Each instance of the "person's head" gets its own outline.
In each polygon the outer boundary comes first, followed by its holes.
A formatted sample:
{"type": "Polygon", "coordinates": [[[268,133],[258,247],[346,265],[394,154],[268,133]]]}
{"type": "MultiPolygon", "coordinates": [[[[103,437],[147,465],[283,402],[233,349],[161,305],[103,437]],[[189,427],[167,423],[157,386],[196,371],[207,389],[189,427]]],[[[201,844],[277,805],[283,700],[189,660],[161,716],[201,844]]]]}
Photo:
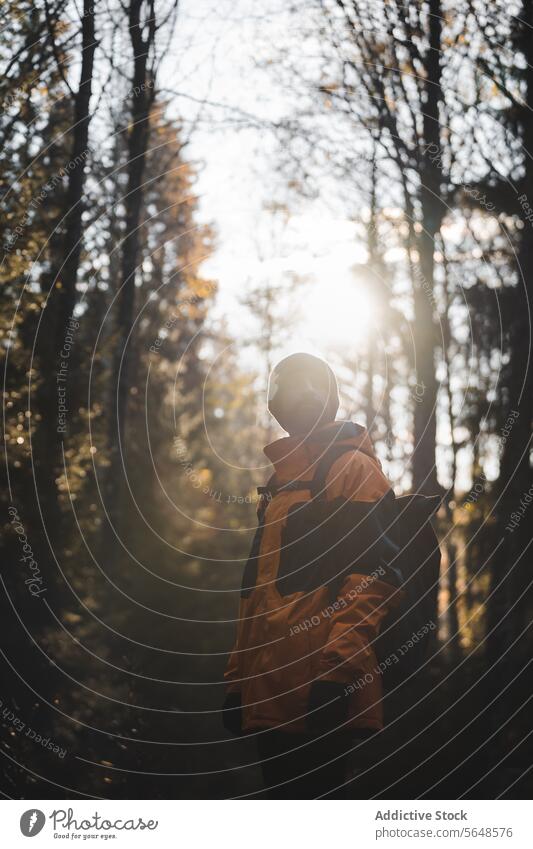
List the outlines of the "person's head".
{"type": "Polygon", "coordinates": [[[309,433],[314,429],[335,420],[339,404],[337,381],[332,370],[324,360],[306,353],[295,353],[281,360],[273,369],[269,379],[268,396],[268,409],[282,427],[291,435],[309,433]]]}

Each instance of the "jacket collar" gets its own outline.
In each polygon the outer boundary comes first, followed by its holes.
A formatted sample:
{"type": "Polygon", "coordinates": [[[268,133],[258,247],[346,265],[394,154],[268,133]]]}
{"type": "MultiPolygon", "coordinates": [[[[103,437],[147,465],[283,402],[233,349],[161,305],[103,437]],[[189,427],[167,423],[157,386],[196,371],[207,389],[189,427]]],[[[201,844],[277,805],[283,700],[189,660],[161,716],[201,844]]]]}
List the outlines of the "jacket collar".
{"type": "Polygon", "coordinates": [[[311,468],[314,464],[324,453],[330,445],[341,443],[349,447],[357,448],[369,456],[377,463],[367,430],[360,425],[349,421],[335,421],[327,424],[317,429],[307,436],[297,435],[281,438],[265,446],[264,453],[274,466],[277,476],[287,480],[298,477],[309,477],[311,473],[311,468]]]}

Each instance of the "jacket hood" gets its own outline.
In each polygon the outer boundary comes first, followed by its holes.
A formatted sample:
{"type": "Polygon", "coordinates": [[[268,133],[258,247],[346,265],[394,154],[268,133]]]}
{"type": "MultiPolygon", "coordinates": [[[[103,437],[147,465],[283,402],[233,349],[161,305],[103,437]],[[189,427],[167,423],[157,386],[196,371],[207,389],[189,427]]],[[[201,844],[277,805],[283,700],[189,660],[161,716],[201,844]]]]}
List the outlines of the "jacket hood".
{"type": "Polygon", "coordinates": [[[366,428],[349,421],[335,421],[326,424],[306,436],[296,435],[281,438],[265,446],[264,453],[274,466],[278,478],[285,480],[301,477],[305,479],[311,472],[311,467],[321,458],[331,445],[340,443],[350,447],[357,448],[369,456],[381,469],[381,465],[376,457],[366,428]]]}

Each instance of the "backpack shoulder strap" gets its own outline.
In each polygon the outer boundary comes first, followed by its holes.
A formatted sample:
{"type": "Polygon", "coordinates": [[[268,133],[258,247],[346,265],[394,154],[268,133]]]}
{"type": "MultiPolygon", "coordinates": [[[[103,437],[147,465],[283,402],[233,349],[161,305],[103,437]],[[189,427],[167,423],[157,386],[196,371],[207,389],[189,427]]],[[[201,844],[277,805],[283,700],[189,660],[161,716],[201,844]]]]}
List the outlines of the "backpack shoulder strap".
{"type": "Polygon", "coordinates": [[[310,490],[312,500],[325,500],[326,494],[326,480],[330,470],[337,459],[347,453],[358,451],[356,447],[339,444],[332,444],[324,453],[317,464],[313,478],[309,480],[293,480],[281,485],[276,484],[276,474],[272,475],[266,485],[257,487],[258,496],[265,496],[268,502],[280,492],[287,491],[310,490]]]}
{"type": "Polygon", "coordinates": [[[257,494],[264,499],[264,506],[261,513],[263,515],[269,502],[279,493],[286,491],[309,490],[311,486],[311,482],[308,480],[293,480],[281,485],[277,485],[275,475],[274,473],[268,481],[266,485],[257,487],[257,494]]]}
{"type": "Polygon", "coordinates": [[[308,480],[293,480],[281,485],[276,484],[273,476],[267,483],[266,485],[257,487],[257,492],[259,496],[266,496],[268,501],[280,492],[302,490],[309,490],[312,482],[308,480]]]}

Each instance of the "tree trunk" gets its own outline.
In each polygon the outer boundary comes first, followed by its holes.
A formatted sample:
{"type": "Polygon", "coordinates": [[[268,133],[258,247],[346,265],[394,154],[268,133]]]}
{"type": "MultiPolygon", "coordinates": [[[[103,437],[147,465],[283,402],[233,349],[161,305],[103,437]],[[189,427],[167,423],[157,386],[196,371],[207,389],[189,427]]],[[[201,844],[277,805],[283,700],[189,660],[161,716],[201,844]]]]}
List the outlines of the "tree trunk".
{"type": "Polygon", "coordinates": [[[36,460],[36,489],[44,536],[43,551],[51,550],[50,566],[54,575],[57,570],[53,561],[55,550],[61,550],[65,533],[57,483],[57,477],[63,473],[63,442],[70,418],[77,408],[74,367],[75,361],[75,341],[65,369],[61,365],[65,336],[69,330],[68,321],[72,314],[76,300],[76,286],[81,253],[83,201],[86,176],[85,170],[90,119],[89,109],[92,87],[94,57],[96,46],[94,1],[84,0],[84,14],[81,25],[82,57],[79,86],[73,97],[73,126],[71,134],[72,142],[65,155],[69,160],[61,164],[68,176],[62,218],[64,229],[63,236],[52,234],[50,241],[52,259],[50,275],[46,275],[47,306],[40,323],[37,355],[42,381],[36,392],[36,405],[43,419],[35,434],[34,453],[36,460]],[[63,396],[68,410],[63,420],[59,421],[59,403],[63,396]],[[64,396],[57,395],[60,389],[66,391],[64,396]]]}
{"type": "Polygon", "coordinates": [[[56,344],[57,351],[61,349],[68,320],[72,315],[76,301],[76,286],[82,246],[82,219],[84,208],[83,198],[86,179],[85,166],[88,153],[89,126],[91,118],[89,109],[92,90],[94,55],[96,50],[94,0],[84,0],[82,23],[82,45],[81,54],[82,60],[79,85],[74,101],[74,121],[72,133],[72,144],[68,186],[66,197],[66,207],[63,264],[57,275],[61,283],[59,299],[58,322],[56,344]]]}
{"type": "MultiPolygon", "coordinates": [[[[524,212],[518,255],[518,283],[514,296],[513,327],[509,329],[510,351],[506,436],[503,448],[497,491],[498,498],[496,513],[498,519],[494,544],[498,547],[493,560],[491,575],[491,594],[488,604],[487,662],[501,687],[518,673],[528,657],[527,632],[502,661],[503,655],[530,621],[531,613],[530,589],[531,575],[533,505],[523,498],[533,495],[533,477],[530,459],[533,412],[533,360],[531,356],[533,317],[533,229],[524,212]]],[[[526,2],[521,15],[525,33],[524,37],[526,104],[519,115],[524,155],[524,177],[520,192],[530,205],[533,201],[533,165],[530,152],[533,148],[533,44],[530,34],[533,23],[532,3],[526,2]]],[[[496,725],[506,714],[508,705],[523,699],[511,690],[495,707],[493,715],[496,725]]]]}
{"type": "Polygon", "coordinates": [[[436,467],[436,425],[437,383],[435,374],[437,341],[434,317],[434,264],[435,240],[440,228],[444,214],[441,192],[441,175],[438,157],[430,152],[440,151],[440,117],[439,110],[442,99],[440,58],[442,26],[440,0],[429,0],[429,47],[425,63],[426,67],[425,94],[423,121],[425,151],[422,158],[420,173],[421,178],[420,199],[422,210],[422,231],[417,241],[419,261],[415,284],[414,308],[415,314],[416,374],[417,385],[415,401],[414,427],[413,490],[435,494],[438,490],[436,467]]]}
{"type": "Polygon", "coordinates": [[[104,525],[103,536],[104,553],[108,555],[107,541],[114,539],[113,528],[117,533],[121,507],[122,457],[127,414],[127,405],[131,379],[134,372],[134,360],[131,336],[135,313],[136,275],[141,253],[141,213],[143,202],[143,181],[150,128],[150,112],[154,97],[154,82],[148,69],[148,58],[153,45],[156,32],[153,1],[147,3],[143,0],[131,0],[129,7],[129,30],[133,53],[133,74],[131,124],[128,139],[127,190],[124,198],[125,216],[125,234],[121,248],[121,264],[120,287],[117,297],[116,335],[112,367],[109,426],[109,444],[110,460],[105,489],[106,507],[109,519],[104,525]],[[142,21],[143,6],[147,8],[147,19],[142,21]],[[147,30],[146,39],[141,35],[145,25],[147,30]]]}

